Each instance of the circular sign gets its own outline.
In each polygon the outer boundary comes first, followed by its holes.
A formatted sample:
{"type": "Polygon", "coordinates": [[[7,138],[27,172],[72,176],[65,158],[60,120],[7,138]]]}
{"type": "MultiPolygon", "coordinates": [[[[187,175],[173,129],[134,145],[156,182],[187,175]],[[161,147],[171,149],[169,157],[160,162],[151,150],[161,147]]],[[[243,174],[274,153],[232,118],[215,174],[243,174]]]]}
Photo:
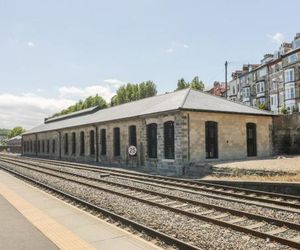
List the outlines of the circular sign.
{"type": "Polygon", "coordinates": [[[132,156],[136,155],[137,151],[137,148],[134,146],[132,145],[128,147],[128,154],[132,156]]]}

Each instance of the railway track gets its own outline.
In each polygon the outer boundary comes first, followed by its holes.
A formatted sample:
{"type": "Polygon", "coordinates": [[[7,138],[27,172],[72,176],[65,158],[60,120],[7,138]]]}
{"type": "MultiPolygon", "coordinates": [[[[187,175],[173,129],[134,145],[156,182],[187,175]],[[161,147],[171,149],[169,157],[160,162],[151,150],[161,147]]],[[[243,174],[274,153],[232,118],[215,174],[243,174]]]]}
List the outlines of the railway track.
{"type": "Polygon", "coordinates": [[[112,182],[97,178],[88,177],[51,168],[32,163],[18,163],[12,159],[1,159],[2,165],[9,164],[41,173],[42,174],[48,175],[68,181],[75,182],[78,184],[83,185],[121,196],[151,205],[159,207],[180,214],[218,225],[219,226],[230,228],[237,231],[247,233],[259,238],[268,239],[291,247],[300,248],[300,225],[295,223],[289,222],[245,212],[222,207],[208,204],[194,200],[160,193],[130,186],[122,184],[117,184],[112,182]],[[289,238],[291,231],[298,236],[289,238]],[[264,228],[273,228],[265,232],[264,228]]]}
{"type": "MultiPolygon", "coordinates": [[[[201,192],[201,194],[209,197],[233,201],[248,203],[258,204],[265,207],[272,208],[276,206],[276,208],[293,212],[300,212],[300,197],[298,196],[287,195],[247,189],[231,187],[217,184],[212,184],[196,181],[177,178],[158,176],[140,173],[135,173],[124,170],[116,169],[105,167],[97,167],[85,164],[42,159],[22,157],[22,160],[26,159],[33,161],[59,166],[71,167],[74,169],[86,170],[98,173],[109,174],[113,176],[139,181],[153,185],[157,184],[157,186],[162,185],[162,187],[167,187],[171,189],[179,189],[187,192],[190,190],[198,192],[201,192]]],[[[17,157],[12,157],[16,160],[17,157]]],[[[1,158],[5,159],[2,155],[1,158]]]]}

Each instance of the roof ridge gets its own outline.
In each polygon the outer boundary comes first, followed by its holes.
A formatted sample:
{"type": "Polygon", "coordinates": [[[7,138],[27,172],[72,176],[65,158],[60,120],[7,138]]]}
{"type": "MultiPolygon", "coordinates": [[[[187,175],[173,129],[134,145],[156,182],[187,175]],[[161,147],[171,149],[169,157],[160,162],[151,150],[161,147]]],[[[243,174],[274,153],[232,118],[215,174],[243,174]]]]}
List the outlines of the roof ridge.
{"type": "Polygon", "coordinates": [[[187,92],[186,93],[184,98],[183,101],[179,107],[179,108],[183,108],[184,105],[186,101],[191,90],[191,87],[189,87],[187,92]]]}
{"type": "Polygon", "coordinates": [[[217,96],[206,92],[195,89],[192,90],[198,92],[199,92],[215,98],[216,98],[226,101],[237,104],[241,105],[241,106],[250,108],[258,111],[265,112],[270,114],[274,114],[271,111],[259,109],[260,108],[246,105],[239,101],[238,102],[236,101],[226,99],[221,96],[217,96]]]}

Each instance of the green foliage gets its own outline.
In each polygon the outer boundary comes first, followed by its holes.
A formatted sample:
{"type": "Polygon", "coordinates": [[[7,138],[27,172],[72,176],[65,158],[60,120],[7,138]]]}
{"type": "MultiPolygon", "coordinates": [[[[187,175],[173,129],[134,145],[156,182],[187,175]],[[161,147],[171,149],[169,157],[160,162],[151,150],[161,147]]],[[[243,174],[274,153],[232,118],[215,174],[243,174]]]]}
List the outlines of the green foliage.
{"type": "Polygon", "coordinates": [[[190,83],[186,82],[185,81],[183,78],[179,79],[177,85],[177,89],[175,90],[182,90],[180,89],[190,88],[202,91],[204,90],[204,84],[201,80],[200,81],[198,76],[195,76],[190,83]]]}
{"type": "Polygon", "coordinates": [[[92,96],[87,97],[84,101],[80,100],[76,103],[75,104],[70,106],[66,109],[65,109],[60,112],[53,115],[53,117],[64,115],[78,111],[92,107],[99,106],[101,109],[109,107],[108,106],[108,105],[104,99],[97,94],[94,97],[92,96]]]}
{"type": "Polygon", "coordinates": [[[153,96],[157,94],[156,84],[151,81],[148,81],[137,84],[135,84],[129,83],[125,85],[120,86],[117,91],[115,97],[114,95],[111,99],[111,106],[114,106],[129,102],[134,101],[153,96]]]}
{"type": "Polygon", "coordinates": [[[288,110],[283,106],[282,108],[281,106],[280,112],[283,114],[288,114],[288,110]]]}
{"type": "Polygon", "coordinates": [[[9,133],[7,135],[8,138],[12,138],[16,136],[20,135],[26,131],[25,129],[20,126],[16,127],[9,131],[9,133]]]}
{"type": "Polygon", "coordinates": [[[259,106],[259,109],[263,110],[267,110],[267,105],[264,103],[260,103],[262,104],[259,104],[258,108],[259,106]]]}

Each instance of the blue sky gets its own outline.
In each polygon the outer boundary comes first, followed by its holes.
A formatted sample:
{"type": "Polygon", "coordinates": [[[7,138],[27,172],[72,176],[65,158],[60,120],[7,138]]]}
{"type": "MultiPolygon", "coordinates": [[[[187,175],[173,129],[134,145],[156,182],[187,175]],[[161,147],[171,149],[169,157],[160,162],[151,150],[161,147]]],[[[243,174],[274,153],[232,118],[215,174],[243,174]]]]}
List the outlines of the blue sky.
{"type": "Polygon", "coordinates": [[[112,96],[117,86],[123,83],[130,82],[136,83],[147,80],[152,80],[157,84],[159,93],[173,90],[181,76],[190,81],[197,74],[208,87],[216,80],[224,80],[224,61],[229,60],[229,72],[240,67],[244,63],[257,63],[265,53],[274,52],[282,41],[291,41],[296,32],[300,32],[299,17],[300,1],[295,1],[237,1],[218,1],[214,0],[206,1],[147,0],[109,1],[63,1],[29,1],[0,0],[0,127],[11,127],[19,124],[29,128],[42,122],[42,118],[73,103],[74,101],[96,92],[108,99],[112,96]]]}

